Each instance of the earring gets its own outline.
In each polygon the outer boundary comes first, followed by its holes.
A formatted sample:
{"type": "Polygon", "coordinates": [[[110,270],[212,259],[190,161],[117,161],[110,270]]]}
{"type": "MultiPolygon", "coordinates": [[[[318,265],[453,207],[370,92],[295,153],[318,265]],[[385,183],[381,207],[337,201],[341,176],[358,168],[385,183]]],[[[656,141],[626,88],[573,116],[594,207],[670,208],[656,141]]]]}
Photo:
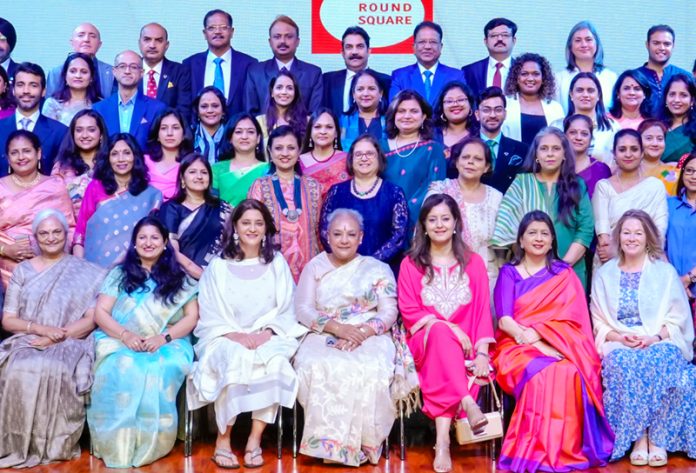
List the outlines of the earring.
{"type": "Polygon", "coordinates": [[[440,117],[442,122],[445,123],[447,123],[447,120],[443,112],[440,117]]]}
{"type": "Polygon", "coordinates": [[[261,243],[260,246],[262,250],[265,246],[266,242],[266,237],[264,237],[261,241],[261,243]]]}
{"type": "Polygon", "coordinates": [[[40,159],[38,161],[37,168],[40,172],[41,168],[41,161],[40,159]]]}
{"type": "Polygon", "coordinates": [[[457,233],[456,230],[453,230],[453,235],[457,233]]]}
{"type": "Polygon", "coordinates": [[[309,147],[312,148],[314,147],[314,143],[312,138],[310,136],[309,141],[309,147]]]}
{"type": "Polygon", "coordinates": [[[236,233],[234,233],[233,236],[233,240],[236,246],[237,245],[238,247],[239,243],[239,235],[236,233]]]}
{"type": "Polygon", "coordinates": [[[334,140],[333,145],[334,150],[338,149],[338,140],[337,136],[334,140]]]}

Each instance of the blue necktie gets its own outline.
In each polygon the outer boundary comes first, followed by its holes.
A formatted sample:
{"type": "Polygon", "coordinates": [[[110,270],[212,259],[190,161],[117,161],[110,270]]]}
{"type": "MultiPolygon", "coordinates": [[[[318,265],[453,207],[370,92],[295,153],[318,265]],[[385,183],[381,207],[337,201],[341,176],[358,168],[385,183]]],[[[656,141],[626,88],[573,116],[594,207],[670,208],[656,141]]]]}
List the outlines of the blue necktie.
{"type": "Polygon", "coordinates": [[[425,79],[424,84],[425,96],[426,100],[430,101],[430,98],[432,82],[431,78],[433,74],[431,71],[427,70],[425,72],[424,70],[425,79]]]}
{"type": "Polygon", "coordinates": [[[221,64],[224,60],[221,58],[215,58],[213,62],[214,62],[216,66],[215,69],[213,86],[217,88],[225,95],[224,79],[221,64]]]}

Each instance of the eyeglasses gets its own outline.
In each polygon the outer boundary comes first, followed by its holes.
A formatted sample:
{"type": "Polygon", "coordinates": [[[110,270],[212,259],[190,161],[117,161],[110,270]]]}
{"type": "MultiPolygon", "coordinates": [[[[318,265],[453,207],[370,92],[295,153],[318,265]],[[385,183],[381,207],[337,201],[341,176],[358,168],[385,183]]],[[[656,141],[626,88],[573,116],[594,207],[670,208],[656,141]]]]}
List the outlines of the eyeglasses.
{"type": "Polygon", "coordinates": [[[488,37],[490,39],[509,39],[513,36],[509,33],[497,33],[495,34],[489,34],[488,37]]]}
{"type": "Polygon", "coordinates": [[[133,71],[137,71],[142,70],[142,66],[139,64],[128,64],[122,63],[117,65],[114,67],[120,71],[124,71],[128,70],[133,71]]]}
{"type": "Polygon", "coordinates": [[[482,113],[488,115],[494,114],[499,115],[504,113],[506,108],[502,107],[497,107],[493,108],[487,107],[483,107],[479,109],[480,113],[482,113]]]}
{"type": "Polygon", "coordinates": [[[211,33],[218,32],[225,32],[230,30],[232,28],[228,25],[210,25],[205,28],[207,32],[211,33]]]}
{"type": "Polygon", "coordinates": [[[461,98],[453,99],[449,99],[443,100],[443,105],[448,106],[459,105],[463,105],[469,103],[469,99],[467,97],[463,97],[461,98]]]}
{"type": "Polygon", "coordinates": [[[684,175],[689,176],[696,174],[696,169],[692,168],[684,168],[682,172],[684,175]]]}
{"type": "Polygon", "coordinates": [[[415,43],[417,47],[421,48],[426,46],[437,47],[441,44],[439,41],[431,40],[420,40],[415,43]]]}
{"type": "Polygon", "coordinates": [[[360,159],[364,157],[371,159],[376,157],[377,153],[374,151],[368,151],[364,152],[354,152],[353,155],[354,158],[360,159]]]}

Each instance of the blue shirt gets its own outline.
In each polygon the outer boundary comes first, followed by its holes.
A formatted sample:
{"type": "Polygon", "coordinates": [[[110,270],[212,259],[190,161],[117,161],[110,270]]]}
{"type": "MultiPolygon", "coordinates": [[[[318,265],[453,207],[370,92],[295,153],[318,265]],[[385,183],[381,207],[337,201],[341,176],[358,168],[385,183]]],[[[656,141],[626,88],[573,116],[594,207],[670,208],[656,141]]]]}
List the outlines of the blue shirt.
{"type": "Polygon", "coordinates": [[[129,133],[134,109],[135,101],[137,94],[134,94],[125,104],[122,99],[119,93],[118,105],[119,119],[120,133],[129,133]]]}
{"type": "Polygon", "coordinates": [[[685,70],[671,64],[666,66],[663,71],[663,75],[661,80],[655,71],[647,67],[647,62],[643,65],[635,70],[641,72],[646,79],[652,92],[652,100],[653,114],[657,116],[662,103],[662,99],[663,89],[669,79],[676,74],[684,74],[691,77],[691,74],[685,70]]]}
{"type": "MultiPolygon", "coordinates": [[[[670,262],[675,268],[680,276],[687,274],[690,270],[696,266],[696,240],[693,235],[696,234],[696,209],[691,206],[686,200],[686,193],[682,191],[681,196],[675,196],[667,199],[669,217],[666,238],[666,248],[667,256],[670,262]]],[[[696,284],[691,286],[692,291],[696,288],[696,284]]]]}

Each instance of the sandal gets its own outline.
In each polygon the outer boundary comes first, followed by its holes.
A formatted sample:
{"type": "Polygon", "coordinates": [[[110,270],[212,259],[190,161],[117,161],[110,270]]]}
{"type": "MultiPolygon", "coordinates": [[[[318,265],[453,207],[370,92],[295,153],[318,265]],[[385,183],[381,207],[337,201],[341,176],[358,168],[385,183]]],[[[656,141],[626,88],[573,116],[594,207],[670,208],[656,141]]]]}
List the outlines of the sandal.
{"type": "Polygon", "coordinates": [[[244,458],[244,468],[256,468],[263,467],[264,463],[262,455],[262,450],[259,446],[256,449],[250,450],[245,451],[244,458]],[[261,463],[254,463],[255,458],[261,458],[261,463]]]}
{"type": "Polygon", "coordinates": [[[468,405],[465,410],[469,424],[473,434],[476,435],[483,433],[488,422],[488,418],[484,415],[480,408],[476,403],[472,401],[468,405]]]}
{"type": "Polygon", "coordinates": [[[663,448],[652,445],[650,448],[650,452],[648,456],[648,465],[651,467],[659,467],[667,465],[668,461],[668,456],[666,450],[663,448]]]}
{"type": "Polygon", "coordinates": [[[216,449],[211,459],[216,466],[220,468],[227,469],[239,469],[240,465],[237,458],[232,451],[220,449],[216,449]],[[232,462],[228,464],[223,463],[217,459],[221,457],[232,462]]]}
{"type": "Polygon", "coordinates": [[[434,448],[435,452],[435,457],[433,463],[433,469],[435,473],[449,473],[452,469],[452,462],[449,448],[449,444],[445,444],[439,445],[436,444],[434,448]],[[444,455],[444,461],[442,460],[444,455]]]}
{"type": "Polygon", "coordinates": [[[631,465],[636,466],[643,466],[648,465],[649,458],[648,453],[648,445],[646,436],[644,435],[634,442],[634,446],[632,451],[629,457],[631,465]],[[642,441],[644,444],[644,448],[637,448],[642,441]]]}

